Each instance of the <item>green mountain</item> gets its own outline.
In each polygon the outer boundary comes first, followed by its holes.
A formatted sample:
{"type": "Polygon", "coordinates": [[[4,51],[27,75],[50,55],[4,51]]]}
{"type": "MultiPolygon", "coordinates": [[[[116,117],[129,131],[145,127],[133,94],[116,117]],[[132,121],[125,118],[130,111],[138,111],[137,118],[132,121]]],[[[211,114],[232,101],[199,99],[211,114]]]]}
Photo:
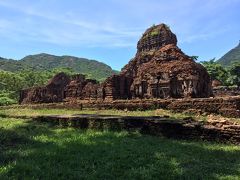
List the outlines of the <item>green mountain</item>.
{"type": "Polygon", "coordinates": [[[31,55],[27,56],[20,60],[16,60],[0,58],[0,70],[10,71],[12,72],[19,71],[27,69],[36,70],[52,70],[52,69],[65,67],[70,68],[75,72],[78,73],[86,74],[90,77],[98,80],[102,80],[112,75],[117,73],[117,71],[111,70],[113,69],[109,66],[103,63],[99,62],[95,60],[91,60],[83,58],[79,58],[71,56],[57,56],[41,53],[43,54],[31,55]]]}
{"type": "Polygon", "coordinates": [[[228,66],[235,62],[240,62],[240,41],[238,45],[238,46],[232,49],[228,52],[222,57],[217,61],[219,63],[223,65],[224,66],[228,66]]]}

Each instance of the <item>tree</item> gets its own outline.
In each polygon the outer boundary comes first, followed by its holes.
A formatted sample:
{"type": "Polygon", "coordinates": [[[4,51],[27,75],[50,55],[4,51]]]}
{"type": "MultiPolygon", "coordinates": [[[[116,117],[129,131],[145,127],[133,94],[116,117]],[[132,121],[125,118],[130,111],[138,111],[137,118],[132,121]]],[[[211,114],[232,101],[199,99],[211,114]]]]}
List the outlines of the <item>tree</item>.
{"type": "Polygon", "coordinates": [[[238,86],[239,89],[240,85],[240,63],[238,62],[233,63],[230,67],[229,70],[231,77],[231,83],[238,86]]]}
{"type": "Polygon", "coordinates": [[[229,85],[229,79],[228,81],[229,76],[229,72],[220,64],[216,62],[215,63],[215,59],[215,58],[208,61],[201,62],[202,64],[207,70],[212,80],[218,80],[222,82],[224,86],[225,85],[229,85]]]}
{"type": "Polygon", "coordinates": [[[190,56],[191,59],[195,61],[197,61],[199,57],[200,56],[190,56]]]}
{"type": "Polygon", "coordinates": [[[23,86],[25,82],[24,83],[24,78],[20,77],[18,74],[10,72],[4,71],[0,71],[0,83],[1,81],[0,91],[4,90],[7,91],[16,91],[20,90],[23,86]]]}

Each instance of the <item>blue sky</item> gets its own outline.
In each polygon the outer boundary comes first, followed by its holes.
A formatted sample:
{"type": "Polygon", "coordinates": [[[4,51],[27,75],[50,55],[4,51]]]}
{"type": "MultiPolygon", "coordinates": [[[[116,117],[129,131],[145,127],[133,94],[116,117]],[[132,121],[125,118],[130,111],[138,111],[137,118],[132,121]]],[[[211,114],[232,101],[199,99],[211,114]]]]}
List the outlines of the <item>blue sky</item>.
{"type": "Polygon", "coordinates": [[[135,55],[137,42],[146,28],[154,24],[158,24],[163,22],[169,25],[171,29],[178,37],[178,45],[186,54],[199,56],[199,60],[208,60],[215,57],[219,58],[229,50],[237,45],[240,38],[240,0],[165,0],[35,0],[0,0],[0,56],[7,58],[20,59],[29,54],[48,53],[58,55],[70,55],[99,60],[109,65],[113,68],[119,70],[135,55]]]}

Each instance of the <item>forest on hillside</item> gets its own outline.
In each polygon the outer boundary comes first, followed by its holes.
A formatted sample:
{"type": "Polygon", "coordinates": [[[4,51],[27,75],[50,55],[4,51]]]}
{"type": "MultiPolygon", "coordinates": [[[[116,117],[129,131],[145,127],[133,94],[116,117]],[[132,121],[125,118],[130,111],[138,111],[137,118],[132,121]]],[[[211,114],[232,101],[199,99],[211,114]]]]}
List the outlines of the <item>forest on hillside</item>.
{"type": "Polygon", "coordinates": [[[51,71],[54,69],[62,68],[63,67],[68,67],[74,72],[82,74],[87,74],[89,78],[96,79],[99,81],[102,81],[113,74],[117,73],[117,71],[115,71],[109,66],[103,63],[96,60],[92,60],[84,58],[80,58],[72,56],[60,56],[52,55],[44,53],[40,53],[42,54],[30,55],[25,57],[19,60],[8,59],[0,57],[0,70],[14,72],[18,72],[35,71],[42,72],[51,71]]]}

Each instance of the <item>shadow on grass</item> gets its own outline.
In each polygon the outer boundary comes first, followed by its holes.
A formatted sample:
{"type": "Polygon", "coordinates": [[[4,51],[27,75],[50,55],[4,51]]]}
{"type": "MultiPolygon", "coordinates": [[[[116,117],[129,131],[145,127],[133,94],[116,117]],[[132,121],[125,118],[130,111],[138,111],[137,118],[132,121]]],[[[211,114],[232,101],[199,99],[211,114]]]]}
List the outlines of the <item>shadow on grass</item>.
{"type": "Polygon", "coordinates": [[[87,131],[72,129],[64,129],[51,127],[47,124],[37,124],[31,121],[26,121],[28,122],[7,130],[2,128],[0,131],[1,152],[0,153],[0,179],[10,178],[17,179],[27,178],[34,179],[51,179],[55,178],[60,179],[216,179],[221,177],[230,178],[236,178],[240,176],[240,148],[236,146],[225,145],[200,142],[180,141],[148,136],[143,136],[138,133],[87,131]]]}

